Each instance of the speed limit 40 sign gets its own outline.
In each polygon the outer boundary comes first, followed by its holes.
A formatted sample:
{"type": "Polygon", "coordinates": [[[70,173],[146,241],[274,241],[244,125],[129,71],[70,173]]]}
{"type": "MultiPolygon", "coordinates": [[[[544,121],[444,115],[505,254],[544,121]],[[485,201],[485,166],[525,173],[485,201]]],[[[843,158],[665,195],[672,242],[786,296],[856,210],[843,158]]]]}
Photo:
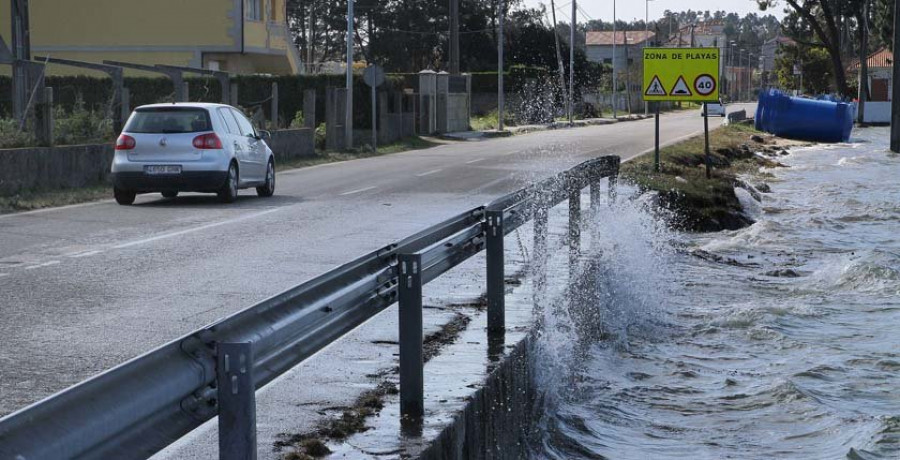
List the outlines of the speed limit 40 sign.
{"type": "Polygon", "coordinates": [[[720,55],[718,48],[645,48],[643,52],[644,77],[643,96],[645,101],[686,101],[709,102],[718,100],[720,55]]]}

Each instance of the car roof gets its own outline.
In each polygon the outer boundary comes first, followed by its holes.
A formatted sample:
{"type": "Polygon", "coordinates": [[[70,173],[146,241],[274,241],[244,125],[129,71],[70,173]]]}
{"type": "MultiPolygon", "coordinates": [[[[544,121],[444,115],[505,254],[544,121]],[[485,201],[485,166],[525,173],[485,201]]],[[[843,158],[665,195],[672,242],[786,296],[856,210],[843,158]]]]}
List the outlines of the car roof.
{"type": "Polygon", "coordinates": [[[177,102],[175,103],[163,103],[143,105],[136,108],[135,110],[140,109],[173,107],[194,108],[211,109],[223,107],[233,107],[225,104],[215,103],[187,102],[177,102]]]}

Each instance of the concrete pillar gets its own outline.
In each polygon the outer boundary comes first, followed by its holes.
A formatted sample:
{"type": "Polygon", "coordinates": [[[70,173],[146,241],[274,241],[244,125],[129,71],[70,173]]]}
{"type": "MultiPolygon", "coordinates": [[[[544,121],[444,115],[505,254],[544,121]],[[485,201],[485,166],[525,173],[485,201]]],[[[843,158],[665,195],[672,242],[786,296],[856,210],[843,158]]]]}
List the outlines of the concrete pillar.
{"type": "Polygon", "coordinates": [[[313,89],[304,90],[303,108],[304,122],[304,127],[314,129],[316,128],[316,91],[313,89]]]}
{"type": "Polygon", "coordinates": [[[239,96],[238,88],[238,84],[233,81],[230,85],[229,97],[230,97],[229,105],[236,107],[238,106],[239,96]]]}
{"type": "Polygon", "coordinates": [[[38,97],[38,103],[35,112],[35,135],[37,140],[40,145],[53,146],[54,140],[53,99],[54,101],[53,88],[46,87],[38,97]]]}

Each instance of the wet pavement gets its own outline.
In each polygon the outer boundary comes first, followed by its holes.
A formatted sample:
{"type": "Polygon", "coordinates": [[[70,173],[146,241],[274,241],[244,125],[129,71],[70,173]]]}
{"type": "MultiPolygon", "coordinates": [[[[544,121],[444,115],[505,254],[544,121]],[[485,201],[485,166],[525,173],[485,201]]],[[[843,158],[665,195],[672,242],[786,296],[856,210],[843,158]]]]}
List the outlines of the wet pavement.
{"type": "MultiPolygon", "coordinates": [[[[399,239],[469,207],[477,205],[584,160],[608,153],[630,158],[652,147],[652,120],[613,125],[553,131],[473,143],[469,142],[375,158],[281,172],[275,198],[261,200],[246,190],[235,205],[222,205],[211,195],[186,195],[170,201],[155,195],[139,197],[135,207],[120,207],[109,201],[0,217],[0,336],[4,337],[0,351],[0,414],[6,414],[184,334],[301,283],[359,255],[399,239]]],[[[365,388],[365,375],[379,371],[394,352],[370,339],[396,335],[396,310],[390,309],[319,355],[331,353],[342,358],[304,363],[296,374],[320,376],[315,385],[306,385],[289,374],[271,385],[288,396],[284,415],[267,427],[271,433],[309,428],[321,415],[315,407],[347,404],[365,388]],[[290,398],[302,393],[305,399],[322,403],[308,410],[290,398]]],[[[703,125],[693,111],[664,116],[662,133],[664,144],[697,133],[703,125]]],[[[482,279],[448,279],[442,301],[480,294],[482,279]]],[[[427,328],[437,328],[452,316],[445,311],[431,308],[426,315],[427,328]]]]}

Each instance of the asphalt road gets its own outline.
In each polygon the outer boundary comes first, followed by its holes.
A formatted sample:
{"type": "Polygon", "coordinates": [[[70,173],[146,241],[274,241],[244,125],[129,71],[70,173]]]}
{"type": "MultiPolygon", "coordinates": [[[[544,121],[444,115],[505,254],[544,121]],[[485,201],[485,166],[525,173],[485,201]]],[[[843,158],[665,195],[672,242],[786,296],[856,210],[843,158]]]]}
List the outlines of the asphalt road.
{"type": "MultiPolygon", "coordinates": [[[[123,207],[107,201],[0,217],[0,411],[2,416],[184,334],[305,281],[355,257],[413,233],[469,207],[475,206],[584,160],[609,153],[628,159],[653,147],[653,120],[646,120],[602,126],[543,132],[481,142],[466,142],[381,157],[280,172],[275,197],[260,200],[252,190],[244,191],[235,205],[219,204],[214,195],[186,195],[170,201],[155,195],[140,196],[134,207],[123,207]]],[[[695,111],[663,115],[661,139],[666,144],[702,132],[702,120],[695,111]]]]}

